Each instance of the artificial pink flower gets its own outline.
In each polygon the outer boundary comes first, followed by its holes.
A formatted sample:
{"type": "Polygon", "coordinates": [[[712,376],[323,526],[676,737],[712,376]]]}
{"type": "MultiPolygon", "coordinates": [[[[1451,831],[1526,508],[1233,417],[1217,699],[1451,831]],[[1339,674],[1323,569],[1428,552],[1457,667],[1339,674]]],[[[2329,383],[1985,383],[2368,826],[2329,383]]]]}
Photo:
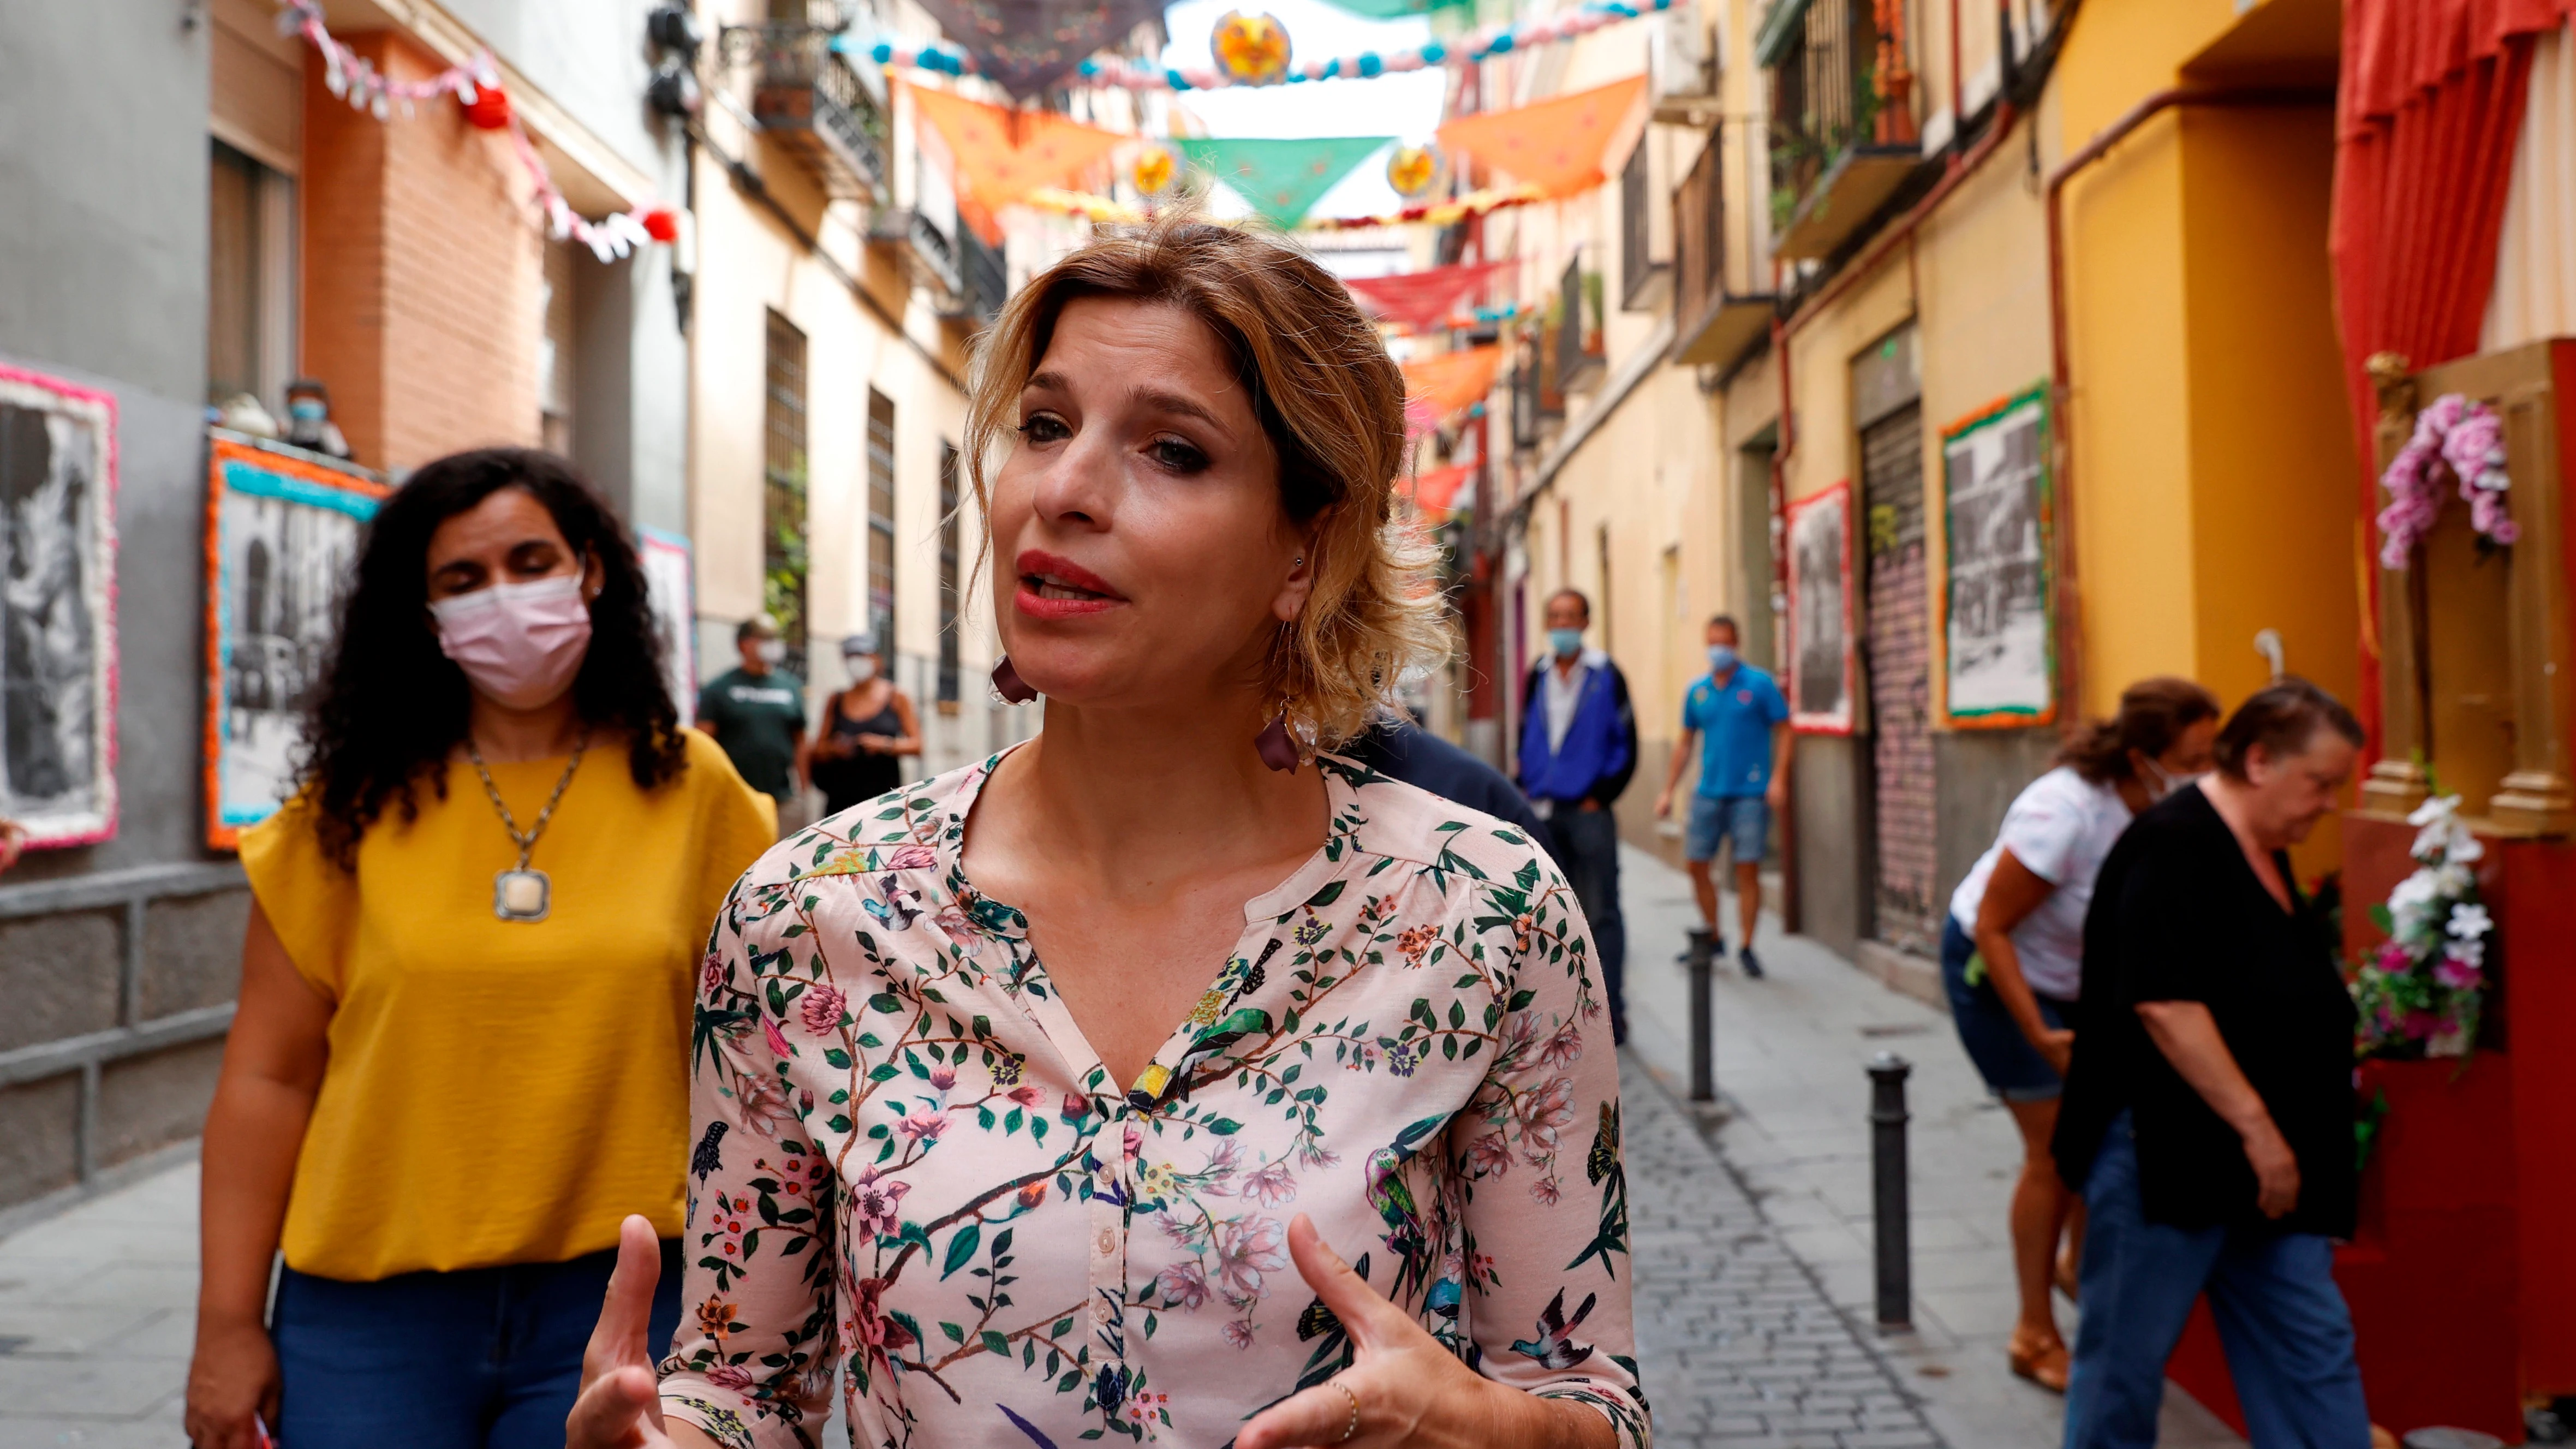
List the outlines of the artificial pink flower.
{"type": "Polygon", "coordinates": [[[1509,1145],[1499,1133],[1488,1133],[1472,1141],[1468,1150],[1471,1167],[1476,1175],[1482,1177],[1499,1177],[1507,1173],[1512,1161],[1509,1145]]]}
{"type": "Polygon", "coordinates": [[[930,846],[917,844],[907,844],[897,848],[886,858],[885,869],[892,871],[901,871],[931,868],[937,864],[937,854],[930,846]]]}
{"type": "Polygon", "coordinates": [[[1556,1207],[1560,1197],[1560,1183],[1554,1175],[1546,1175],[1533,1181],[1529,1190],[1533,1200],[1547,1207],[1556,1207]]]}
{"type": "Polygon", "coordinates": [[[1561,1069],[1569,1067],[1579,1060],[1582,1052],[1581,1032],[1574,1023],[1568,1022],[1552,1035],[1539,1050],[1538,1061],[1542,1066],[1552,1069],[1561,1069]]]}
{"type": "Polygon", "coordinates": [[[1008,1094],[1009,1099],[1023,1107],[1037,1107],[1046,1094],[1045,1089],[1034,1084],[1024,1084],[1011,1090],[1008,1094]]]}
{"type": "Polygon", "coordinates": [[[718,1366],[707,1371],[705,1376],[711,1384],[734,1391],[747,1391],[753,1386],[754,1378],[750,1371],[741,1365],[728,1364],[718,1366]]]}
{"type": "Polygon", "coordinates": [[[952,1067],[944,1064],[931,1069],[928,1079],[935,1089],[944,1093],[954,1087],[957,1075],[952,1067]]]}
{"type": "Polygon", "coordinates": [[[897,1120],[896,1127],[900,1133],[917,1141],[926,1143],[935,1141],[948,1125],[947,1112],[924,1106],[909,1110],[897,1120]]]}
{"type": "Polygon", "coordinates": [[[2482,983],[2481,967],[2455,957],[2446,957],[2434,967],[2432,975],[2437,984],[2453,990],[2472,989],[2482,983]]]}
{"type": "Polygon", "coordinates": [[[1228,1344],[1238,1349],[1247,1349],[1253,1345],[1253,1327],[1249,1319],[1228,1321],[1223,1327],[1222,1334],[1228,1344]]]}

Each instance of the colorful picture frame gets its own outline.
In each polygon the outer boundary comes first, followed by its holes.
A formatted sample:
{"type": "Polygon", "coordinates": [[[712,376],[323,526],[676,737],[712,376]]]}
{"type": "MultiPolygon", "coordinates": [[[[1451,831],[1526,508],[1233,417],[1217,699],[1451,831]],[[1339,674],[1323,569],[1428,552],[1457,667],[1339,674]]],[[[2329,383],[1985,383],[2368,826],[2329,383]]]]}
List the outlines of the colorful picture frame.
{"type": "Polygon", "coordinates": [[[118,827],[117,757],[118,647],[116,612],[118,405],[114,395],[29,370],[0,366],[0,582],[0,770],[0,813],[22,827],[28,848],[72,847],[110,840],[118,827]]]}
{"type": "Polygon", "coordinates": [[[1936,595],[1937,719],[1955,729],[2031,727],[2053,723],[2058,718],[2054,552],[2055,538],[2047,387],[2042,384],[1988,405],[1942,429],[1944,576],[1936,595]]]}
{"type": "Polygon", "coordinates": [[[304,452],[262,445],[248,438],[218,432],[210,438],[206,523],[204,775],[207,844],[233,850],[242,831],[274,813],[290,794],[302,719],[299,707],[326,660],[336,632],[338,607],[369,523],[390,488],[370,474],[304,452]]]}
{"type": "Polygon", "coordinates": [[[1857,681],[1851,530],[1851,485],[1848,478],[1787,506],[1786,530],[1789,639],[1786,655],[1790,725],[1800,733],[1849,734],[1854,731],[1857,681]]]}
{"type": "Polygon", "coordinates": [[[692,547],[686,536],[650,527],[638,527],[636,544],[651,613],[664,638],[666,685],[683,724],[694,718],[698,685],[692,547]]]}

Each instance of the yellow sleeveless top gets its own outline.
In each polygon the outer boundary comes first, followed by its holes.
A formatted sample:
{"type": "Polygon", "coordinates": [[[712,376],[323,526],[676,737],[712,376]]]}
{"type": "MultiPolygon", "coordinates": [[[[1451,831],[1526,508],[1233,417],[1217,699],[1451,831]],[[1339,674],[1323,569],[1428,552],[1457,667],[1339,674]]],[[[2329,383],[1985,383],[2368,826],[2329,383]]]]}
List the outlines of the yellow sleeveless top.
{"type": "MultiPolygon", "coordinates": [[[[300,801],[243,834],[239,851],[254,894],[300,974],[332,1003],[328,1063],[298,1161],[281,1243],[288,1266],[320,1277],[365,1282],[413,1271],[561,1261],[614,1246],[623,1215],[643,1212],[665,1238],[680,1232],[688,1118],[687,1049],[692,991],[712,920],[732,883],[775,839],[774,815],[709,738],[689,730],[685,771],[649,794],[634,783],[623,749],[595,749],[582,760],[530,862],[551,878],[550,915],[536,924],[500,920],[493,910],[494,879],[518,854],[469,762],[450,765],[444,800],[422,788],[417,821],[390,808],[359,844],[354,877],[326,858],[300,801]]],[[[494,782],[523,829],[534,821],[568,760],[493,764],[494,782]]]]}

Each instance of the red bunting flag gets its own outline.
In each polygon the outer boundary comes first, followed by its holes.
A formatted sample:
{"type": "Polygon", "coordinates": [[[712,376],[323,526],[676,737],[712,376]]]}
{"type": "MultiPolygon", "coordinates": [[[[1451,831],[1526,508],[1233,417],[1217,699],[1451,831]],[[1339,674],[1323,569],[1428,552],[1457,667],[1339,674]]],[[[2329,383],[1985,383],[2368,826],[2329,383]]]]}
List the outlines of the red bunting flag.
{"type": "Polygon", "coordinates": [[[1424,271],[1369,278],[1345,279],[1345,284],[1366,309],[1381,320],[1416,332],[1432,329],[1486,285],[1490,278],[1512,265],[1508,260],[1442,267],[1424,271]]]}
{"type": "Polygon", "coordinates": [[[1476,465],[1472,463],[1450,465],[1420,473],[1412,482],[1411,494],[1420,513],[1427,519],[1436,521],[1446,516],[1457,493],[1472,476],[1476,465]]]}

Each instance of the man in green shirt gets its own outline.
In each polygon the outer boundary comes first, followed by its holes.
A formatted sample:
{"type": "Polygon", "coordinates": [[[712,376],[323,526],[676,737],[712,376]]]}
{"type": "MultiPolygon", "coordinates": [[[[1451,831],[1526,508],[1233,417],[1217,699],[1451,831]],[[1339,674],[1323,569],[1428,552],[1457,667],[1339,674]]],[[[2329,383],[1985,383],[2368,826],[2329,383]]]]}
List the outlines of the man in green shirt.
{"type": "Polygon", "coordinates": [[[736,631],[741,664],[703,686],[696,706],[697,726],[718,742],[748,785],[771,796],[777,804],[782,835],[804,824],[801,804],[808,764],[804,683],[780,667],[786,651],[775,621],[765,613],[749,617],[736,631]]]}

